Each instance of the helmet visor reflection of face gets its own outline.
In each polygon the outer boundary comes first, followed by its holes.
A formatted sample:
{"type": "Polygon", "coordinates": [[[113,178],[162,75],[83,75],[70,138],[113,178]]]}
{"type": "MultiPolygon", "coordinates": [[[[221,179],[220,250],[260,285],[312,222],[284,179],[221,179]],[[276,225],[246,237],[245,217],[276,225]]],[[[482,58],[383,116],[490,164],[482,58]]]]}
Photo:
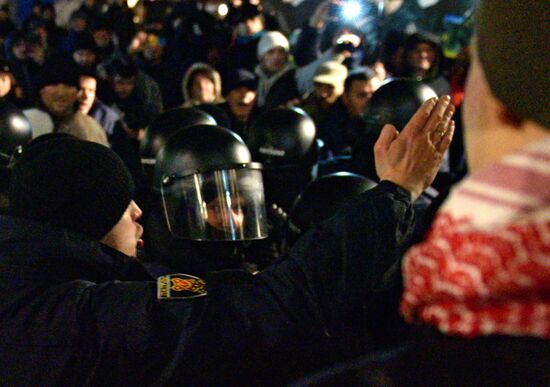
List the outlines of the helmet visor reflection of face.
{"type": "Polygon", "coordinates": [[[171,232],[174,236],[187,239],[198,240],[220,241],[261,239],[267,236],[262,176],[260,170],[246,169],[231,169],[214,171],[182,177],[167,178],[168,183],[161,186],[161,191],[167,224],[171,232]]]}

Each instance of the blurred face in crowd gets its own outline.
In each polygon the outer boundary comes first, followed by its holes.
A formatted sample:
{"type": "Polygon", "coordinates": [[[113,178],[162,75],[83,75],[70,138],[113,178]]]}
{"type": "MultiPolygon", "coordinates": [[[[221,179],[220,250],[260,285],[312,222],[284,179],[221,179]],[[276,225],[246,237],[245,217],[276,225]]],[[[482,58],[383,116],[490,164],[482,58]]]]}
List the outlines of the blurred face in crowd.
{"type": "Polygon", "coordinates": [[[261,16],[256,16],[256,17],[248,19],[238,25],[237,30],[239,35],[244,36],[251,36],[263,30],[264,28],[264,24],[263,20],[261,16]]]}
{"type": "Polygon", "coordinates": [[[135,257],[137,254],[137,248],[141,246],[142,242],[141,237],[143,233],[143,227],[137,222],[143,213],[136,203],[132,200],[125,211],[118,223],[102,238],[101,242],[106,245],[119,251],[129,256],[135,257]]]}
{"type": "Polygon", "coordinates": [[[87,21],[83,18],[79,17],[75,17],[77,18],[72,19],[70,23],[71,28],[76,32],[82,32],[86,30],[87,26],[87,21]]]}
{"type": "Polygon", "coordinates": [[[418,43],[412,51],[408,53],[407,61],[414,70],[423,71],[428,71],[433,65],[436,57],[436,53],[434,47],[427,43],[418,43]]]}
{"type": "Polygon", "coordinates": [[[43,44],[47,44],[48,36],[48,30],[44,27],[46,26],[39,26],[32,31],[32,35],[38,37],[41,43],[43,44]]]}
{"type": "Polygon", "coordinates": [[[230,91],[226,98],[231,111],[239,120],[244,122],[247,121],[250,116],[256,100],[256,91],[249,88],[245,86],[241,86],[230,91]]]}
{"type": "Polygon", "coordinates": [[[77,97],[79,104],[79,108],[82,113],[87,115],[89,112],[95,100],[97,86],[97,82],[95,78],[87,76],[80,76],[79,83],[79,88],[77,97]]]}
{"type": "Polygon", "coordinates": [[[42,102],[51,114],[56,117],[64,117],[70,115],[74,110],[74,106],[77,99],[77,95],[78,89],[74,86],[61,83],[60,84],[48,85],[41,89],[40,94],[42,102]]]}
{"type": "Polygon", "coordinates": [[[5,96],[10,92],[12,85],[12,76],[10,73],[4,72],[0,72],[0,97],[4,97],[5,96]]]}
{"type": "Polygon", "coordinates": [[[381,82],[379,78],[375,76],[369,80],[356,80],[352,82],[349,89],[343,95],[342,100],[348,111],[351,116],[358,116],[363,113],[368,102],[371,98],[374,92],[381,86],[381,82]]]}
{"type": "Polygon", "coordinates": [[[27,46],[27,53],[29,58],[30,58],[36,63],[42,65],[45,61],[45,50],[43,46],[41,44],[37,43],[32,43],[27,46]]]}
{"type": "Polygon", "coordinates": [[[195,100],[201,103],[210,103],[214,101],[215,97],[215,88],[214,83],[206,74],[202,73],[198,73],[192,78],[191,89],[191,97],[195,100]]]}
{"type": "Polygon", "coordinates": [[[111,33],[109,30],[105,29],[97,29],[93,31],[92,35],[95,43],[98,47],[103,48],[107,47],[111,41],[111,33]]]}
{"type": "Polygon", "coordinates": [[[371,67],[371,68],[375,73],[378,78],[379,78],[380,82],[382,82],[386,79],[387,75],[387,72],[384,64],[380,61],[376,61],[371,67]]]}
{"type": "Polygon", "coordinates": [[[55,12],[53,8],[47,7],[43,9],[42,14],[42,19],[46,21],[54,21],[55,19],[55,12]]]}
{"type": "Polygon", "coordinates": [[[335,87],[334,85],[324,84],[326,83],[314,82],[314,92],[316,97],[323,105],[328,106],[332,105],[343,92],[343,84],[339,87],[335,87]]]}
{"type": "Polygon", "coordinates": [[[20,40],[20,41],[15,42],[13,46],[12,47],[12,52],[16,59],[21,60],[23,60],[27,58],[27,45],[25,41],[24,40],[20,40]]]}
{"type": "Polygon", "coordinates": [[[163,55],[164,49],[164,44],[162,38],[154,34],[148,34],[143,48],[143,54],[146,59],[151,61],[160,59],[163,55]]]}
{"type": "Polygon", "coordinates": [[[81,50],[76,50],[73,54],[73,58],[76,63],[81,66],[86,67],[90,67],[94,65],[96,61],[96,55],[93,50],[85,49],[79,49],[81,50]]]}
{"type": "Polygon", "coordinates": [[[135,88],[136,78],[135,76],[128,78],[124,78],[119,76],[115,76],[113,83],[113,87],[115,92],[119,98],[124,99],[128,98],[131,95],[135,88]]]}
{"type": "Polygon", "coordinates": [[[262,65],[267,71],[272,72],[277,72],[282,70],[287,63],[288,59],[288,54],[284,48],[280,47],[275,47],[270,50],[265,54],[261,60],[262,65]]]}

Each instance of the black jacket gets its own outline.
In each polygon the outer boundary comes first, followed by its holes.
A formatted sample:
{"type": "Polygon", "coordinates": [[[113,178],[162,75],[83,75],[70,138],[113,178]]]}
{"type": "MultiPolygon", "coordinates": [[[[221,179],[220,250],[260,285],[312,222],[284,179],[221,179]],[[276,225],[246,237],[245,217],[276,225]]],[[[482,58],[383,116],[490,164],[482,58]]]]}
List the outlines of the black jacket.
{"type": "Polygon", "coordinates": [[[471,339],[443,335],[431,331],[423,333],[420,337],[382,352],[373,353],[344,364],[334,366],[318,374],[296,382],[296,386],[382,386],[386,387],[401,386],[419,387],[424,386],[496,386],[548,386],[550,382],[550,342],[541,338],[529,337],[497,336],[480,337],[471,339]]]}
{"type": "Polygon", "coordinates": [[[206,280],[209,295],[193,299],[157,301],[157,284],[151,280],[137,260],[121,255],[83,237],[33,221],[10,217],[0,217],[0,385],[116,385],[217,384],[230,381],[252,364],[260,376],[269,376],[269,360],[272,353],[289,353],[330,335],[350,311],[364,301],[368,294],[386,286],[388,271],[396,266],[395,251],[410,231],[412,215],[409,193],[388,182],[364,194],[335,216],[301,239],[285,259],[257,275],[239,271],[211,273],[206,280]]]}

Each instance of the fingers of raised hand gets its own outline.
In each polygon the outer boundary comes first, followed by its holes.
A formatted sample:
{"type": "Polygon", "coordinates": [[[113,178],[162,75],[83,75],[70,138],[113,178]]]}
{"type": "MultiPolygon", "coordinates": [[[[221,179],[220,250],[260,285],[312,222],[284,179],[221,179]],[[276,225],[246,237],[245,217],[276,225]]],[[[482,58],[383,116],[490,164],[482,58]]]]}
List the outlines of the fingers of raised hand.
{"type": "Polygon", "coordinates": [[[424,102],[421,107],[417,110],[413,116],[409,121],[405,127],[402,132],[412,131],[413,132],[421,132],[424,127],[429,119],[432,112],[438,102],[438,98],[431,98],[424,102]]]}
{"type": "Polygon", "coordinates": [[[440,138],[439,142],[435,143],[434,144],[438,152],[442,153],[441,154],[445,152],[449,146],[452,140],[454,133],[455,127],[455,123],[452,119],[446,124],[446,128],[440,138]]]}
{"type": "Polygon", "coordinates": [[[442,123],[445,125],[450,121],[454,112],[454,106],[450,102],[450,97],[446,95],[440,98],[435,106],[432,111],[429,118],[424,126],[424,130],[428,133],[433,133],[437,128],[440,123],[442,123]]]}
{"type": "Polygon", "coordinates": [[[388,149],[393,141],[398,137],[399,133],[395,127],[390,124],[386,124],[383,128],[378,139],[375,144],[374,149],[376,153],[384,152],[388,149]]]}
{"type": "Polygon", "coordinates": [[[453,105],[449,104],[444,112],[444,113],[440,120],[436,122],[434,129],[428,132],[430,139],[435,147],[439,146],[438,145],[445,136],[448,129],[455,110],[453,105]]]}

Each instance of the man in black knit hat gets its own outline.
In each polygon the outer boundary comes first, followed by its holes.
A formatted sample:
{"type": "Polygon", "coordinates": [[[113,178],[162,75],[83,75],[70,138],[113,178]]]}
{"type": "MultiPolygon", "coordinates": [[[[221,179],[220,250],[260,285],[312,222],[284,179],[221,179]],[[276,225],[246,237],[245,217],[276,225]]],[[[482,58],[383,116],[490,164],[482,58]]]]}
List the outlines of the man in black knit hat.
{"type": "Polygon", "coordinates": [[[106,147],[60,134],[34,140],[14,163],[9,196],[9,216],[0,216],[0,378],[5,385],[171,385],[180,384],[209,385],[235,383],[245,375],[258,382],[287,373],[286,369],[274,370],[270,360],[274,352],[280,356],[321,344],[334,332],[338,331],[341,320],[383,284],[385,275],[396,264],[394,252],[410,231],[412,223],[412,201],[433,179],[453,133],[448,98],[442,102],[428,101],[399,136],[390,127],[378,143],[377,152],[382,182],[349,205],[324,225],[299,241],[286,259],[256,275],[241,271],[210,273],[205,280],[183,274],[172,274],[153,280],[135,257],[143,228],[137,222],[142,213],[132,200],[134,183],[119,156],[106,147]],[[431,136],[435,129],[446,131],[444,136],[431,136]],[[372,224],[376,219],[384,219],[383,225],[372,224]]]}

